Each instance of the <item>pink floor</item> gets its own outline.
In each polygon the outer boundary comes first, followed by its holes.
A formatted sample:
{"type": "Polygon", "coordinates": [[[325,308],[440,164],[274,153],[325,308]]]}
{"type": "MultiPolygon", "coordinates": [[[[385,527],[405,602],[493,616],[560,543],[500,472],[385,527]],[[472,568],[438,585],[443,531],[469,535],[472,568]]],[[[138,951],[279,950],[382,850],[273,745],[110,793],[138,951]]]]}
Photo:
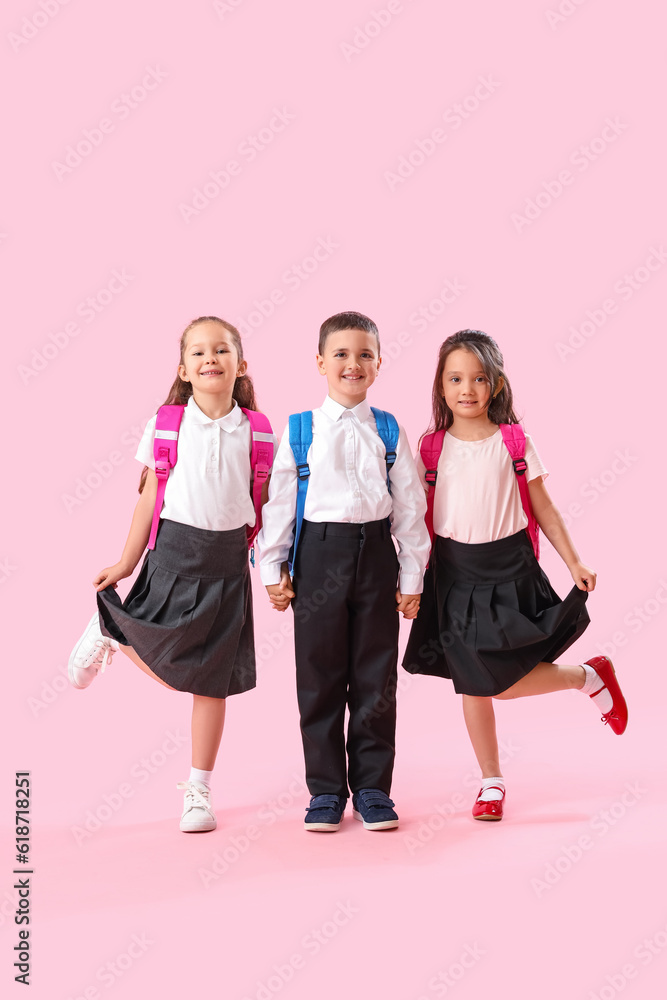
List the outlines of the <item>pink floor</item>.
{"type": "MultiPolygon", "coordinates": [[[[24,710],[21,730],[54,729],[54,743],[33,767],[33,997],[94,1000],[113,988],[117,997],[186,996],[195,988],[213,996],[266,999],[282,992],[290,998],[375,996],[392,999],[452,996],[477,998],[491,992],[519,998],[613,997],[627,979],[627,996],[657,999],[665,976],[664,831],[667,819],[662,758],[656,760],[658,718],[635,682],[626,684],[633,717],[627,733],[619,739],[603,727],[590,703],[576,692],[498,706],[499,727],[508,789],[507,815],[501,824],[474,823],[469,812],[478,781],[455,695],[436,679],[404,677],[394,795],[401,812],[399,830],[369,833],[348,813],[337,835],[303,832],[304,786],[287,648],[263,668],[261,689],[231,704],[214,796],[220,824],[214,833],[187,836],[177,831],[181,797],[174,784],[188,773],[187,699],[159,690],[121,658],[86,692],[65,691],[37,718],[24,710]],[[57,727],[69,733],[78,725],[77,739],[56,740],[57,727]],[[138,715],[149,691],[154,717],[138,715]],[[257,743],[257,713],[264,717],[261,745],[257,743]]],[[[0,937],[6,957],[17,940],[11,877],[5,866],[0,937]]],[[[11,756],[22,767],[23,751],[11,756]]],[[[2,856],[13,856],[9,839],[2,856]]]]}

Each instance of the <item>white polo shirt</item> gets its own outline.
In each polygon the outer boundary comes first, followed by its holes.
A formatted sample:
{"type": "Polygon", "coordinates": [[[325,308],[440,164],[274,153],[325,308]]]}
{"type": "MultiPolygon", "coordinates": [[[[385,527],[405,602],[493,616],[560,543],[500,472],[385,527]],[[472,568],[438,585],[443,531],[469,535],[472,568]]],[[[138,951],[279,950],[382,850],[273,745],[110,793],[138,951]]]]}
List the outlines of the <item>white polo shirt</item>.
{"type": "MultiPolygon", "coordinates": [[[[313,410],[313,440],[308,452],[310,475],[305,507],[305,520],[317,522],[365,523],[389,517],[392,534],[398,544],[398,558],[400,567],[399,588],[406,594],[421,593],[430,544],[424,520],[426,502],[404,429],[400,428],[395,463],[390,471],[391,495],[387,490],[385,448],[377,430],[375,419],[367,400],[352,408],[346,408],[328,396],[320,409],[313,410]]],[[[286,428],[275,459],[269,491],[269,501],[263,509],[263,526],[258,538],[262,582],[266,585],[279,584],[281,564],[287,559],[293,538],[296,518],[297,476],[296,465],[286,428]]]]}
{"type": "MultiPolygon", "coordinates": [[[[250,423],[236,402],[229,414],[216,420],[206,417],[191,396],[184,410],[179,433],[177,462],[169,475],[161,517],[203,529],[224,531],[255,523],[255,512],[250,490],[251,467],[250,458],[252,439],[250,423]]],[[[153,444],[156,420],[156,415],[147,424],[135,458],[144,465],[154,470],[153,444]]]]}

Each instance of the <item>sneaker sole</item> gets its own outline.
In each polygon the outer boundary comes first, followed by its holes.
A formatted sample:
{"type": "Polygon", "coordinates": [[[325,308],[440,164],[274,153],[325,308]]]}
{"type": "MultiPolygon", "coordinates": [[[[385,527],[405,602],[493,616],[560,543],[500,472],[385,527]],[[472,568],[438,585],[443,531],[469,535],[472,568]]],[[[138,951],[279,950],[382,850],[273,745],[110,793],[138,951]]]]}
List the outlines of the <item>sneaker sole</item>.
{"type": "Polygon", "coordinates": [[[181,832],[190,833],[196,833],[211,832],[217,828],[217,821],[212,821],[211,823],[194,826],[187,826],[180,825],[181,832]]]}
{"type": "Polygon", "coordinates": [[[304,822],[304,829],[308,831],[321,832],[334,832],[338,830],[341,824],[341,820],[337,824],[329,823],[308,823],[304,822]]]}
{"type": "Polygon", "coordinates": [[[372,823],[367,822],[358,811],[354,810],[353,815],[355,819],[362,821],[364,829],[371,830],[383,830],[394,829],[398,827],[399,823],[398,819],[372,823]]]}
{"type": "Polygon", "coordinates": [[[86,689],[91,684],[82,685],[75,682],[74,675],[74,670],[77,669],[74,662],[80,648],[86,639],[93,623],[99,620],[99,614],[96,612],[91,618],[86,629],[78,642],[72,651],[68,663],[68,679],[73,687],[80,690],[86,689]]]}

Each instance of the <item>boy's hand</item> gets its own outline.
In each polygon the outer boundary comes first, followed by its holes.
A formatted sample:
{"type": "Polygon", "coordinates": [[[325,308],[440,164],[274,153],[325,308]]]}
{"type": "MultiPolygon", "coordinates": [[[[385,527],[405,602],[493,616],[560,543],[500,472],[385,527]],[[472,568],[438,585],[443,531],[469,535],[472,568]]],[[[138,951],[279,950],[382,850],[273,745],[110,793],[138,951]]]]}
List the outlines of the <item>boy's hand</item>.
{"type": "Polygon", "coordinates": [[[296,595],[292,587],[292,581],[285,563],[281,568],[281,579],[279,584],[266,586],[270,601],[274,609],[283,612],[288,608],[291,601],[296,595]]]}
{"type": "Polygon", "coordinates": [[[403,613],[404,618],[409,619],[414,619],[417,615],[420,604],[421,594],[412,595],[408,594],[401,594],[400,590],[396,590],[397,611],[403,613]]]}
{"type": "Polygon", "coordinates": [[[577,562],[573,566],[569,567],[573,579],[578,589],[590,592],[595,589],[597,576],[596,572],[581,562],[577,562]]]}

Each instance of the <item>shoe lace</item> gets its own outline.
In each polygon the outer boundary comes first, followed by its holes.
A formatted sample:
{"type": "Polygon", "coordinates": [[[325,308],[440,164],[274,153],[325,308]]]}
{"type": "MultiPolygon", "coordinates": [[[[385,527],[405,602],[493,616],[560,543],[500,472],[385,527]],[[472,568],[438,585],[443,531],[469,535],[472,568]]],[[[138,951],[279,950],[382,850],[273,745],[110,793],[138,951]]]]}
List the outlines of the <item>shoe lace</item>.
{"type": "Polygon", "coordinates": [[[210,790],[201,788],[190,780],[177,783],[177,788],[185,791],[185,806],[189,809],[198,808],[202,808],[212,816],[213,815],[210,804],[210,790]]]}
{"type": "Polygon", "coordinates": [[[110,664],[115,651],[107,640],[103,639],[97,639],[94,647],[84,663],[84,667],[88,667],[96,664],[100,664],[99,669],[101,673],[104,673],[106,666],[110,664]]]}

